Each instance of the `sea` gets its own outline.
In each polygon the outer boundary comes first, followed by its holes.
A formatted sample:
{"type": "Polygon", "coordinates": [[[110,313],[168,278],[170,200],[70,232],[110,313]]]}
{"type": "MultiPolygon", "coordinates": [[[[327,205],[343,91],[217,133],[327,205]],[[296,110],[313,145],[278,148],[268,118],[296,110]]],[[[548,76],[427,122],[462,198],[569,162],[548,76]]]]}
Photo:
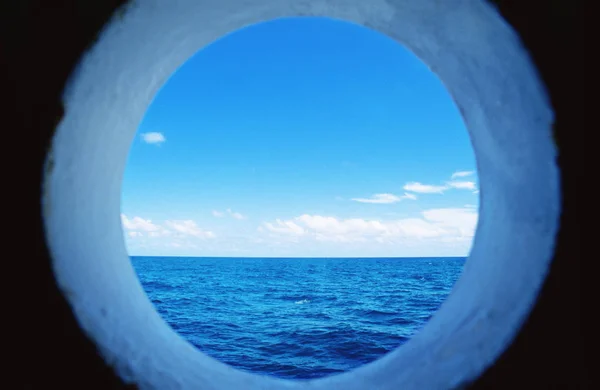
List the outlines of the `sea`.
{"type": "Polygon", "coordinates": [[[405,343],[425,324],[446,298],[460,274],[467,258],[245,258],[131,257],[132,263],[147,294],[159,313],[173,329],[204,353],[241,370],[287,379],[310,379],[343,372],[373,361],[405,343]]]}

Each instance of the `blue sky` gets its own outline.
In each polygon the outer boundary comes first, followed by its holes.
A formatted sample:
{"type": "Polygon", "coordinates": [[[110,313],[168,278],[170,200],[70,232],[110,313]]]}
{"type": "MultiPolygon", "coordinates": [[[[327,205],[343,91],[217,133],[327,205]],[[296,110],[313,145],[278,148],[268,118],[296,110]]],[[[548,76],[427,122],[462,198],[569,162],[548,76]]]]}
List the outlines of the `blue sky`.
{"type": "Polygon", "coordinates": [[[295,18],[270,21],[233,32],[196,53],[172,75],[153,100],[133,142],[123,181],[122,218],[127,247],[131,255],[182,256],[341,256],[467,256],[476,224],[479,198],[474,155],[463,120],[443,84],[412,52],[382,34],[346,22],[317,18],[295,18]]]}

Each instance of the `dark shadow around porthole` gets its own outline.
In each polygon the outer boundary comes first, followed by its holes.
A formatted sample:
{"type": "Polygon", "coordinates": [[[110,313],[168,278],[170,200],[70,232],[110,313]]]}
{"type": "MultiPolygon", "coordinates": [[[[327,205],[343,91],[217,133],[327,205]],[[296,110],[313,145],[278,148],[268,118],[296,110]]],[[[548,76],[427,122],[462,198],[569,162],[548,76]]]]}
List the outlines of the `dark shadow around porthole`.
{"type": "Polygon", "coordinates": [[[123,183],[122,224],[132,263],[149,298],[169,325],[201,351],[234,367],[260,374],[290,379],[308,379],[347,371],[378,359],[408,341],[440,307],[460,275],[476,229],[479,195],[473,150],[460,113],[442,83],[415,55],[387,36],[357,25],[330,18],[284,18],[240,29],[201,50],[175,72],[153,100],[134,139],[123,183]]]}
{"type": "MultiPolygon", "coordinates": [[[[65,115],[55,134],[51,153],[54,168],[45,177],[43,202],[46,232],[55,275],[83,330],[94,340],[105,359],[124,380],[145,388],[263,389],[268,388],[358,389],[451,388],[474,380],[503,351],[515,335],[534,302],[552,254],[559,213],[558,173],[550,132],[553,115],[537,73],[512,30],[492,8],[483,2],[452,4],[406,0],[397,2],[317,1],[306,3],[259,0],[251,4],[224,3],[221,7],[207,9],[203,3],[184,0],[174,5],[166,3],[137,3],[111,22],[83,60],[65,92],[65,115]],[[320,16],[344,20],[377,30],[404,44],[442,79],[464,117],[477,159],[478,182],[482,192],[476,235],[467,261],[452,293],[431,319],[407,343],[373,362],[343,373],[305,382],[261,376],[238,370],[205,355],[173,331],[155,309],[145,293],[128,258],[123,237],[123,218],[119,217],[121,205],[121,180],[135,131],[157,91],[177,68],[201,48],[232,31],[261,22],[289,16],[320,16]]],[[[355,199],[370,199],[368,194],[357,194],[355,199]]]]}

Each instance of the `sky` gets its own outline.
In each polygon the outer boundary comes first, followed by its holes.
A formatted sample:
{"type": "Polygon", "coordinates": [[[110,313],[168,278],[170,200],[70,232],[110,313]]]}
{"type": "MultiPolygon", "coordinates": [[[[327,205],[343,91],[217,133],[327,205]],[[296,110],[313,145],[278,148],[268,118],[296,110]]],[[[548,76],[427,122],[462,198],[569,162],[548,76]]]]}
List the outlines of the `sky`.
{"type": "Polygon", "coordinates": [[[479,194],[474,154],[464,122],[449,93],[435,74],[408,49],[382,34],[350,23],[322,18],[289,18],[260,23],[231,33],[197,52],[166,81],[149,107],[133,141],[123,180],[121,216],[127,249],[132,256],[325,257],[416,257],[467,256],[470,249],[478,217],[479,194]]]}

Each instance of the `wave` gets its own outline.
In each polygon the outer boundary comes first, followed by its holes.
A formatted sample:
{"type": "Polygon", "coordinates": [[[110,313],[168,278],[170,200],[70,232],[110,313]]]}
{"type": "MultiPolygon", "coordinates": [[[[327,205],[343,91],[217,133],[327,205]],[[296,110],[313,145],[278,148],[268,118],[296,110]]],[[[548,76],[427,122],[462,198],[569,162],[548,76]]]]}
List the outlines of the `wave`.
{"type": "Polygon", "coordinates": [[[372,309],[370,310],[364,310],[363,309],[362,314],[367,317],[385,317],[394,316],[398,315],[398,313],[390,311],[372,309]]]}
{"type": "Polygon", "coordinates": [[[446,262],[443,267],[434,267],[427,263],[440,264],[432,260],[370,261],[329,260],[325,267],[312,267],[313,275],[306,261],[281,262],[246,259],[218,260],[180,259],[176,262],[157,260],[149,258],[136,261],[136,270],[148,297],[168,324],[196,347],[213,357],[242,370],[289,379],[308,379],[345,371],[374,360],[404,343],[423,326],[450,292],[454,281],[459,277],[463,262],[446,262]]]}

